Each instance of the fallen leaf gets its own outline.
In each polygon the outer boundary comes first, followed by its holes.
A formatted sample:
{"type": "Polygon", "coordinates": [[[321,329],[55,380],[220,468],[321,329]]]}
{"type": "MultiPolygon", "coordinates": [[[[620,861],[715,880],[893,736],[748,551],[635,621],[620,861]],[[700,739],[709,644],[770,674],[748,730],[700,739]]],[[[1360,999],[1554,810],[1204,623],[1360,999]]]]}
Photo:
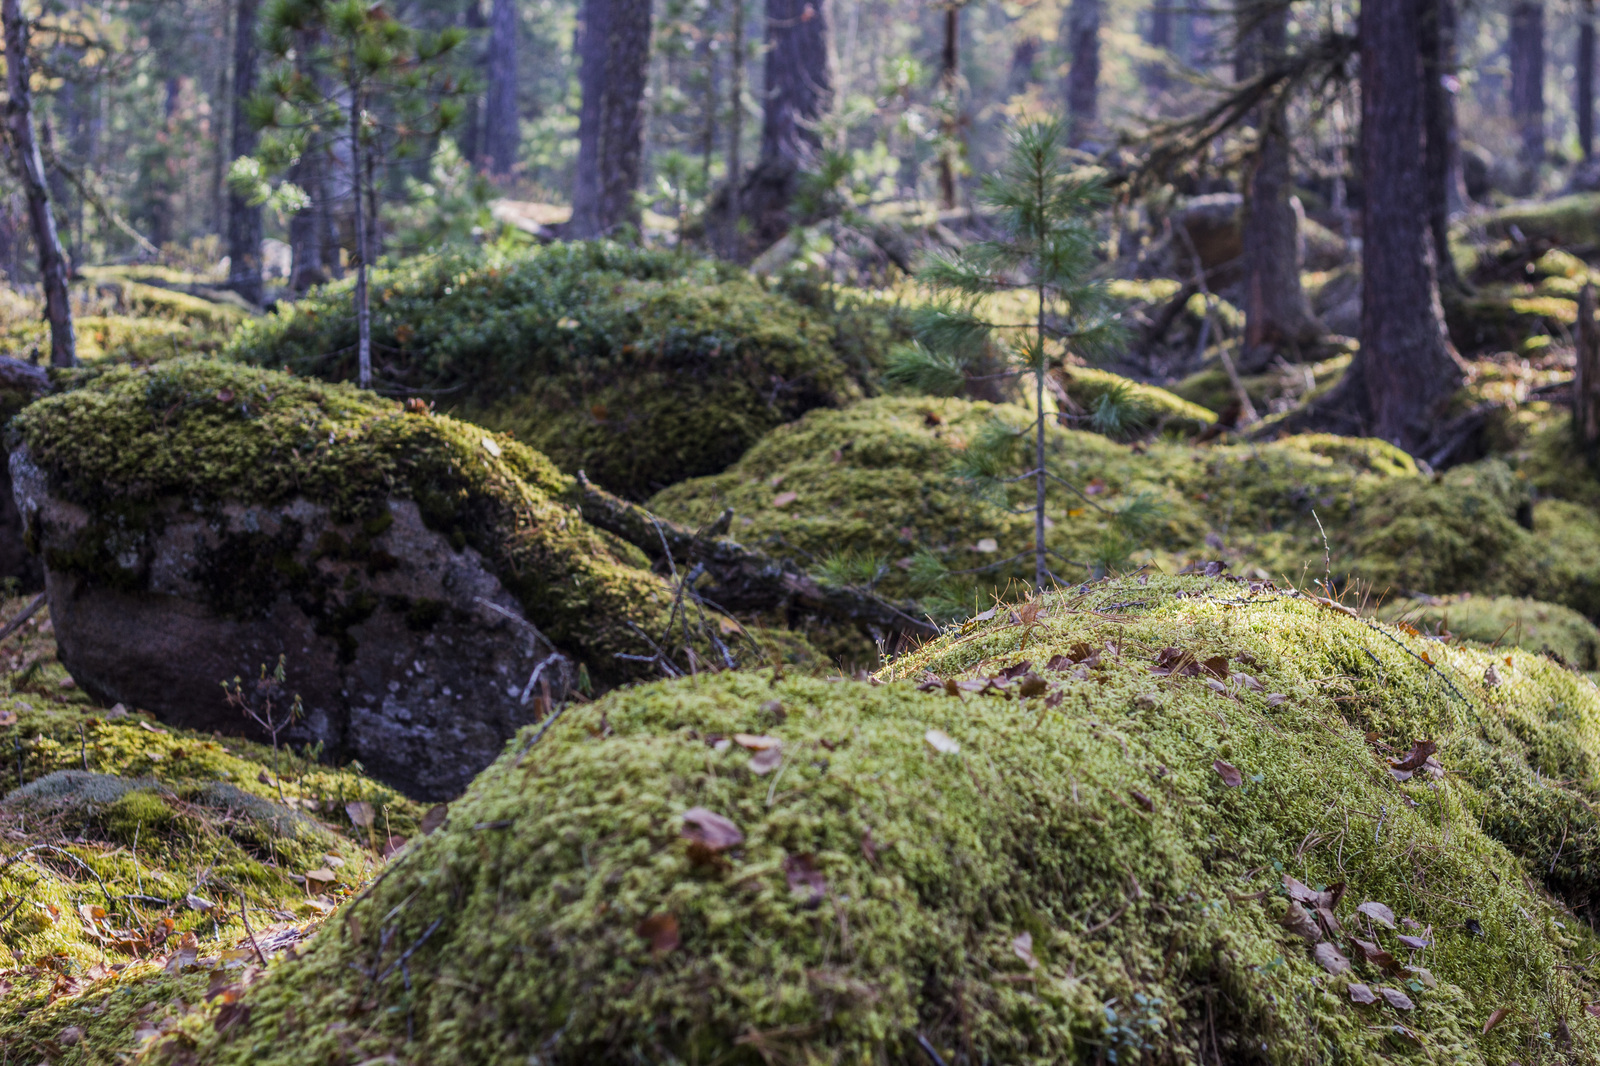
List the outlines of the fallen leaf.
{"type": "Polygon", "coordinates": [[[929,728],[925,733],[924,738],[928,745],[938,752],[946,754],[955,754],[960,752],[960,744],[941,730],[929,728]]]}
{"type": "Polygon", "coordinates": [[[1019,683],[1018,690],[1019,695],[1024,698],[1030,698],[1042,695],[1047,691],[1048,686],[1045,680],[1037,674],[1030,673],[1024,676],[1019,683]]]}
{"type": "Polygon", "coordinates": [[[739,733],[733,736],[733,742],[752,751],[761,751],[771,749],[781,748],[783,742],[780,738],[764,735],[755,735],[739,733]]]}
{"type": "Polygon", "coordinates": [[[684,837],[714,853],[725,850],[743,842],[744,835],[735,824],[723,816],[702,807],[694,807],[682,815],[684,823],[682,833],[684,837]]]}
{"type": "Polygon", "coordinates": [[[1505,1007],[1501,1007],[1492,1012],[1482,1029],[1482,1034],[1486,1035],[1493,1029],[1499,1025],[1510,1013],[1510,1008],[1505,1007]]]}
{"type": "Polygon", "coordinates": [[[57,1038],[62,1045],[70,1047],[79,1043],[83,1039],[84,1031],[81,1027],[75,1026],[69,1026],[61,1031],[57,1038]]]}
{"type": "Polygon", "coordinates": [[[1377,997],[1373,992],[1370,987],[1362,983],[1353,983],[1348,986],[1347,991],[1350,999],[1356,1004],[1372,1004],[1377,1001],[1377,997]]]}
{"type": "Polygon", "coordinates": [[[1404,970],[1427,988],[1437,988],[1437,981],[1427,968],[1408,966],[1404,970]]]}
{"type": "Polygon", "coordinates": [[[97,920],[106,918],[106,913],[103,907],[91,904],[83,904],[78,907],[78,911],[83,918],[91,924],[97,920]]]}
{"type": "Polygon", "coordinates": [[[1251,691],[1259,692],[1264,691],[1264,685],[1256,678],[1249,674],[1241,672],[1234,672],[1233,677],[1242,687],[1251,691]]]}
{"type": "Polygon", "coordinates": [[[1223,760],[1219,759],[1213,762],[1213,767],[1226,787],[1233,788],[1241,787],[1243,783],[1242,773],[1233,765],[1223,760]]]}
{"type": "Polygon", "coordinates": [[[1379,902],[1368,901],[1361,904],[1357,907],[1357,911],[1367,916],[1382,926],[1391,929],[1395,928],[1395,917],[1391,908],[1379,902]]]}
{"type": "Polygon", "coordinates": [[[1399,1010],[1410,1011],[1415,1009],[1415,1004],[1405,993],[1397,989],[1384,986],[1379,988],[1379,992],[1389,1004],[1399,1010]]]}
{"type": "Polygon", "coordinates": [[[775,769],[781,764],[783,757],[781,748],[774,747],[759,750],[748,760],[747,767],[758,776],[763,776],[775,769]]]}
{"type": "Polygon", "coordinates": [[[798,498],[797,492],[791,490],[780,493],[774,497],[771,504],[774,508],[783,509],[794,503],[798,498]]]}
{"type": "Polygon", "coordinates": [[[1287,701],[1288,696],[1282,693],[1270,693],[1265,698],[1266,703],[1270,706],[1275,706],[1287,701]]]}
{"type": "Polygon", "coordinates": [[[1322,936],[1321,930],[1312,916],[1299,902],[1291,900],[1286,915],[1280,920],[1280,924],[1289,931],[1312,943],[1319,941],[1322,936]]]}
{"type": "Polygon", "coordinates": [[[784,863],[784,869],[787,883],[791,893],[802,897],[805,905],[814,906],[822,900],[827,892],[827,883],[821,872],[816,868],[814,856],[807,854],[786,856],[784,863]]]}
{"type": "Polygon", "coordinates": [[[1228,657],[1224,655],[1209,657],[1201,663],[1202,670],[1223,681],[1229,677],[1228,657]]]}
{"type": "Polygon", "coordinates": [[[1425,937],[1413,936],[1401,934],[1395,938],[1404,946],[1413,950],[1420,950],[1427,947],[1431,944],[1431,940],[1425,937]]]}
{"type": "Polygon", "coordinates": [[[998,541],[994,538],[981,538],[972,546],[972,550],[979,553],[990,554],[998,552],[999,548],[998,541]]]}
{"type": "Polygon", "coordinates": [[[1313,912],[1326,936],[1337,938],[1343,935],[1343,930],[1332,909],[1327,906],[1318,906],[1313,912]]]}
{"type": "Polygon", "coordinates": [[[1146,812],[1153,812],[1155,805],[1152,798],[1137,789],[1130,789],[1129,794],[1146,812]]]}
{"type": "Polygon", "coordinates": [[[1437,751],[1437,746],[1434,741],[1426,739],[1416,741],[1410,751],[1399,760],[1391,760],[1390,765],[1393,769],[1401,771],[1415,771],[1421,768],[1429,757],[1437,751]]]}
{"type": "Polygon", "coordinates": [[[213,910],[215,905],[204,898],[190,892],[186,897],[186,903],[191,909],[202,912],[207,912],[213,910]]]}
{"type": "Polygon", "coordinates": [[[1316,944],[1313,950],[1313,957],[1329,974],[1334,975],[1347,972],[1351,969],[1351,963],[1332,943],[1324,942],[1316,944]]]}
{"type": "Polygon", "coordinates": [[[1390,1028],[1394,1035],[1415,1046],[1420,1046],[1424,1043],[1421,1035],[1410,1029],[1405,1026],[1396,1024],[1390,1028]]]}
{"type": "Polygon", "coordinates": [[[141,720],[138,723],[139,727],[150,733],[163,735],[167,733],[166,730],[151,726],[148,722],[141,720]]]}
{"type": "Polygon", "coordinates": [[[419,827],[423,835],[430,835],[443,825],[448,815],[448,805],[440,803],[430,807],[421,819],[419,827]]]}
{"type": "Polygon", "coordinates": [[[480,441],[482,447],[492,456],[498,458],[502,455],[502,450],[498,444],[492,438],[485,436],[480,441]]]}
{"type": "Polygon", "coordinates": [[[1029,970],[1037,969],[1038,961],[1032,951],[1033,939],[1030,932],[1023,932],[1013,939],[1011,946],[1013,953],[1026,964],[1029,970]]]}
{"type": "Polygon", "coordinates": [[[1351,937],[1349,942],[1366,962],[1376,966],[1389,973],[1398,973],[1403,972],[1404,968],[1390,952],[1371,942],[1365,941],[1351,937]]]}
{"type": "Polygon", "coordinates": [[[1002,679],[1009,681],[1028,674],[1032,669],[1032,662],[1024,660],[1002,669],[996,676],[1002,679]]]}
{"type": "Polygon", "coordinates": [[[391,858],[407,843],[407,838],[396,835],[390,835],[387,840],[382,850],[382,855],[385,860],[391,858]]]}
{"type": "Polygon", "coordinates": [[[653,954],[662,955],[677,949],[680,945],[679,923],[675,915],[669,912],[659,912],[640,921],[636,926],[636,933],[649,942],[653,954]]]}
{"type": "Polygon", "coordinates": [[[1484,684],[1488,687],[1498,687],[1501,682],[1500,676],[1491,662],[1486,668],[1483,677],[1484,684]]]}
{"type": "Polygon", "coordinates": [[[370,802],[362,800],[348,802],[345,806],[346,813],[354,825],[364,828],[369,828],[373,826],[375,817],[373,808],[370,802]]]}
{"type": "Polygon", "coordinates": [[[308,870],[305,875],[308,880],[314,880],[323,883],[332,883],[336,878],[335,872],[325,867],[321,867],[313,870],[308,870]]]}
{"type": "Polygon", "coordinates": [[[1585,1004],[1585,1010],[1593,1016],[1600,1017],[1600,1003],[1585,1004]]]}
{"type": "Polygon", "coordinates": [[[1097,477],[1092,479],[1085,485],[1084,490],[1085,495],[1092,496],[1102,495],[1108,492],[1108,487],[1103,479],[1097,477]]]}

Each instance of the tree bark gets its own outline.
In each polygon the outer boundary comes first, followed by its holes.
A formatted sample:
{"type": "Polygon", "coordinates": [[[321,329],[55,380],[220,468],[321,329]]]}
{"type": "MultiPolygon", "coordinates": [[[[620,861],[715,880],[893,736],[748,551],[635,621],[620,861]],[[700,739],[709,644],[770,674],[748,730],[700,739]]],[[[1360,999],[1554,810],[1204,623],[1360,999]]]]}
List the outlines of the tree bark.
{"type": "Polygon", "coordinates": [[[20,0],[0,0],[0,18],[4,28],[8,98],[6,106],[7,123],[26,196],[46,302],[46,317],[51,329],[51,365],[68,368],[77,365],[74,328],[69,300],[67,266],[57,234],[42,157],[34,133],[30,79],[29,27],[21,9],[20,0]]]}
{"type": "Polygon", "coordinates": [[[1519,0],[1511,9],[1508,48],[1511,71],[1511,113],[1522,142],[1521,160],[1530,171],[1542,164],[1545,157],[1544,92],[1545,57],[1544,52],[1544,8],[1540,0],[1519,0]]]}
{"type": "Polygon", "coordinates": [[[1576,444],[1591,466],[1600,461],[1600,324],[1596,320],[1595,292],[1592,285],[1586,284],[1580,293],[1575,334],[1576,361],[1571,396],[1573,430],[1576,444]]]}
{"type": "Polygon", "coordinates": [[[822,145],[819,124],[832,107],[835,80],[829,44],[831,14],[827,0],[766,0],[766,30],[765,92],[761,148],[756,167],[745,181],[740,196],[743,217],[749,222],[749,233],[741,243],[741,253],[755,253],[784,237],[792,223],[790,208],[801,171],[813,162],[822,145]]]}
{"type": "MultiPolygon", "coordinates": [[[[1299,231],[1300,214],[1292,200],[1291,150],[1285,102],[1271,103],[1258,118],[1259,146],[1248,176],[1242,226],[1246,292],[1246,332],[1238,366],[1242,373],[1255,373],[1265,369],[1280,352],[1296,356],[1301,347],[1315,342],[1325,330],[1312,313],[1301,283],[1302,242],[1299,231]]],[[[1275,4],[1262,10],[1246,30],[1255,53],[1250,59],[1271,65],[1283,61],[1287,50],[1288,4],[1275,4]]]]}
{"type": "MultiPolygon", "coordinates": [[[[1169,51],[1172,45],[1172,12],[1170,0],[1156,0],[1150,11],[1145,37],[1146,43],[1156,50],[1169,51]]],[[[1145,71],[1145,83],[1154,92],[1164,92],[1171,84],[1164,61],[1147,64],[1145,71]]]]}
{"type": "Polygon", "coordinates": [[[1041,44],[1040,39],[1032,34],[1025,34],[1014,45],[1008,73],[1007,86],[1008,94],[1014,96],[1025,93],[1035,80],[1035,66],[1037,62],[1041,44]]]}
{"type": "MultiPolygon", "coordinates": [[[[482,164],[483,93],[473,93],[465,99],[457,145],[464,159],[474,168],[482,164]]],[[[468,0],[463,13],[463,25],[472,43],[473,66],[480,68],[487,68],[488,48],[486,43],[479,40],[486,27],[481,0],[468,0]]]]}
{"type": "MultiPolygon", "coordinates": [[[[358,386],[370,389],[372,381],[369,279],[367,222],[361,178],[365,154],[361,140],[361,119],[364,103],[358,85],[350,83],[349,128],[352,165],[352,191],[355,251],[357,268],[354,297],[358,328],[358,386]]],[[[350,64],[352,70],[356,69],[353,55],[350,64]]]]}
{"type": "Polygon", "coordinates": [[[1068,45],[1070,52],[1070,65],[1066,89],[1069,126],[1069,142],[1074,146],[1080,146],[1092,136],[1098,117],[1098,100],[1097,85],[1100,72],[1100,47],[1099,38],[1102,0],[1071,0],[1068,16],[1068,45]]]}
{"type": "Polygon", "coordinates": [[[484,151],[490,171],[497,175],[509,174],[516,162],[520,143],[520,132],[517,99],[518,69],[516,46],[518,24],[515,0],[493,0],[489,38],[487,91],[484,115],[484,151]]]}
{"type": "Polygon", "coordinates": [[[1361,345],[1342,383],[1313,420],[1348,432],[1374,434],[1415,454],[1425,449],[1443,407],[1463,379],[1462,367],[1446,336],[1436,279],[1424,180],[1424,91],[1421,58],[1423,0],[1388,0],[1363,5],[1360,14],[1362,129],[1360,158],[1365,196],[1362,208],[1363,255],[1361,345]]]}
{"type": "MultiPolygon", "coordinates": [[[[233,68],[232,155],[234,159],[255,154],[259,135],[247,116],[245,102],[256,91],[258,54],[257,21],[260,0],[237,0],[233,68]]],[[[228,287],[252,303],[260,304],[263,294],[262,268],[260,258],[262,235],[262,209],[258,206],[252,206],[235,192],[229,191],[227,242],[230,265],[228,287]]]]}
{"type": "Polygon", "coordinates": [[[722,241],[723,255],[737,259],[739,250],[739,222],[742,217],[741,191],[743,184],[742,149],[744,106],[745,58],[744,15],[745,0],[731,0],[732,6],[730,32],[731,63],[729,96],[730,114],[726,166],[727,203],[724,218],[722,241]]]}
{"type": "Polygon", "coordinates": [[[952,2],[944,11],[944,36],[941,54],[940,92],[944,112],[941,131],[943,142],[940,149],[938,170],[941,206],[947,210],[956,207],[956,173],[960,127],[959,102],[960,6],[952,2]]]}
{"type": "Polygon", "coordinates": [[[1581,0],[1579,11],[1579,31],[1575,62],[1575,107],[1579,144],[1584,159],[1593,158],[1594,123],[1594,83],[1595,49],[1594,0],[1581,0]]]}
{"type": "Polygon", "coordinates": [[[1424,97],[1425,151],[1424,168],[1428,216],[1440,292],[1456,293],[1465,289],[1456,269],[1449,242],[1449,220],[1453,203],[1460,203],[1461,195],[1452,187],[1459,178],[1459,141],[1454,94],[1446,81],[1454,80],[1456,64],[1454,0],[1422,0],[1420,27],[1424,97]]]}
{"type": "Polygon", "coordinates": [[[651,0],[584,0],[579,48],[581,99],[578,153],[572,215],[565,235],[586,240],[610,234],[620,225],[639,221],[634,195],[639,184],[643,127],[643,96],[647,78],[651,29],[651,0]]]}

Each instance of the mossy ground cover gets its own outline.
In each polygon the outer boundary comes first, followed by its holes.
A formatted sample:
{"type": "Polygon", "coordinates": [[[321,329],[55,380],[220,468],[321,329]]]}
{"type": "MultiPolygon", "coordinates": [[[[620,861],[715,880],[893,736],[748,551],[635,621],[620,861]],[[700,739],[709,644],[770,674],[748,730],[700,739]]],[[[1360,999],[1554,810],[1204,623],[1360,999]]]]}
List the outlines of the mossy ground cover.
{"type": "MultiPolygon", "coordinates": [[[[387,841],[417,834],[420,807],[354,770],[323,767],[305,753],[280,753],[250,742],[170,729],[135,711],[96,707],[76,689],[55,658],[48,612],[41,612],[0,650],[0,942],[7,951],[0,973],[0,1045],[12,1060],[64,1064],[113,1062],[175,1024],[216,989],[231,999],[260,967],[239,909],[246,907],[257,943],[268,956],[304,939],[316,922],[377,873],[387,841]],[[373,813],[371,828],[354,824],[345,805],[364,803],[373,813]]],[[[26,601],[0,602],[0,617],[13,618],[26,601]]]]}
{"type": "MultiPolygon", "coordinates": [[[[34,404],[17,418],[14,429],[59,495],[89,509],[92,521],[75,548],[55,550],[47,561],[52,568],[108,582],[131,580],[115,560],[119,547],[153,533],[163,505],[175,500],[200,512],[231,502],[272,507],[299,496],[330,508],[335,521],[380,530],[389,497],[414,500],[427,524],[461,548],[473,547],[553,643],[586,662],[597,679],[628,677],[631,668],[616,653],[650,654],[629,623],[661,632],[673,592],[636,550],[588,526],[562,498],[572,484],[544,456],[507,437],[354,389],[220,360],[182,359],[147,368],[118,367],[86,376],[80,387],[34,404]]],[[[310,609],[325,609],[333,626],[361,591],[345,589],[333,600],[316,600],[297,558],[268,552],[245,567],[219,562],[208,578],[218,605],[269,603],[280,593],[303,594],[310,609]]]]}
{"type": "MultiPolygon", "coordinates": [[[[641,251],[601,242],[560,244],[500,258],[428,258],[374,274],[373,338],[379,387],[414,391],[481,424],[514,433],[570,474],[582,469],[600,485],[636,499],[683,478],[720,471],[769,429],[813,407],[837,404],[857,395],[877,353],[864,319],[832,303],[812,307],[774,292],[737,267],[682,255],[641,251]]],[[[243,328],[229,351],[240,359],[331,379],[354,377],[356,333],[349,283],[338,284],[243,328]]]]}
{"type": "Polygon", "coordinates": [[[1002,607],[893,662],[874,683],[724,674],[623,689],[512,742],[433,834],[409,845],[384,876],[245,996],[243,1021],[182,1029],[160,1046],[173,1061],[237,1063],[716,1061],[729,1063],[898,1061],[1345,1063],[1592,1063],[1600,1060],[1590,899],[1600,844],[1595,814],[1600,703],[1592,683],[1532,653],[1451,647],[1260,585],[1195,578],[1109,581],[1002,607]]]}
{"type": "Polygon", "coordinates": [[[1496,597],[1465,595],[1420,600],[1398,599],[1381,605],[1376,614],[1385,620],[1404,623],[1424,633],[1455,640],[1467,640],[1489,646],[1520,648],[1550,656],[1556,661],[1587,672],[1600,668],[1600,630],[1587,617],[1567,607],[1518,597],[1496,597]]]}

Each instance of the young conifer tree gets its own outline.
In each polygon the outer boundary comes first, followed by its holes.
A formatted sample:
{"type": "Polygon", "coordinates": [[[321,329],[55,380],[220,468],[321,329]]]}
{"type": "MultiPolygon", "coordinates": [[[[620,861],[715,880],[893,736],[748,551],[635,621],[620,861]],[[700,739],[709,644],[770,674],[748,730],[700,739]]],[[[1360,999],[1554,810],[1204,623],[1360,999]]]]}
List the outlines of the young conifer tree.
{"type": "Polygon", "coordinates": [[[1098,180],[1074,173],[1065,160],[1068,126],[1055,118],[1022,123],[1013,133],[1006,164],[983,182],[979,201],[988,208],[995,237],[966,245],[959,253],[934,256],[918,276],[939,298],[919,313],[915,324],[918,343],[897,350],[889,367],[889,379],[935,393],[954,394],[967,384],[971,370],[1000,355],[1006,363],[1002,375],[1029,377],[1034,403],[1032,468],[1005,481],[1033,481],[1035,586],[1042,591],[1051,575],[1045,538],[1047,490],[1051,481],[1083,495],[1047,469],[1045,396],[1047,375],[1070,353],[1093,358],[1119,342],[1123,331],[1097,272],[1099,240],[1091,220],[1095,208],[1107,198],[1098,180]],[[1027,321],[1002,321],[988,312],[1000,302],[991,298],[1020,290],[1028,292],[1033,313],[1027,321]]]}

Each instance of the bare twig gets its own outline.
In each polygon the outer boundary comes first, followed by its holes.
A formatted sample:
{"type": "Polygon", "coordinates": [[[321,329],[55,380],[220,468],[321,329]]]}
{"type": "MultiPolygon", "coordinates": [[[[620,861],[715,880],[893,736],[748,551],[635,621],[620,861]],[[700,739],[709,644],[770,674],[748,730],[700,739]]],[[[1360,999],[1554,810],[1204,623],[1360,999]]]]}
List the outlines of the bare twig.
{"type": "Polygon", "coordinates": [[[15,617],[2,628],[0,628],[0,642],[6,640],[33,616],[45,603],[47,598],[45,593],[40,593],[15,617]]]}
{"type": "Polygon", "coordinates": [[[247,915],[247,902],[242,890],[239,894],[240,904],[240,913],[249,941],[262,967],[267,967],[267,961],[260,947],[250,926],[247,915]]]}

